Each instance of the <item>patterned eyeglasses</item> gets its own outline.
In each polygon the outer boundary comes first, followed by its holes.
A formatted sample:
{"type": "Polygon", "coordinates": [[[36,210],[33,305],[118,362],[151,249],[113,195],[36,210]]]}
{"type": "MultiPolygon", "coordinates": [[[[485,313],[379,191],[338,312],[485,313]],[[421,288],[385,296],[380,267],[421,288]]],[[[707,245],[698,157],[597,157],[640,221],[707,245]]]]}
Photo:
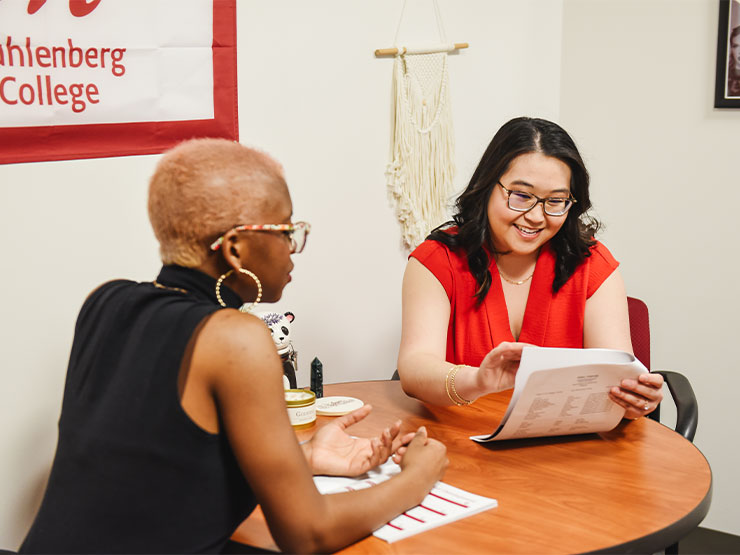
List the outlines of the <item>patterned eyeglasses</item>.
{"type": "MultiPolygon", "coordinates": [[[[305,247],[306,241],[311,228],[310,224],[306,222],[297,222],[294,224],[249,224],[236,226],[232,229],[238,232],[247,231],[257,231],[280,232],[284,234],[289,238],[291,246],[291,254],[301,253],[305,247]]],[[[224,238],[224,234],[214,241],[210,246],[211,251],[217,251],[222,245],[224,238]]]]}
{"type": "Polygon", "coordinates": [[[563,198],[559,197],[541,198],[528,192],[511,190],[507,188],[499,181],[498,183],[508,196],[508,207],[512,210],[520,212],[527,212],[531,210],[539,203],[543,204],[545,214],[552,216],[561,216],[567,213],[576,201],[572,196],[563,198]]]}

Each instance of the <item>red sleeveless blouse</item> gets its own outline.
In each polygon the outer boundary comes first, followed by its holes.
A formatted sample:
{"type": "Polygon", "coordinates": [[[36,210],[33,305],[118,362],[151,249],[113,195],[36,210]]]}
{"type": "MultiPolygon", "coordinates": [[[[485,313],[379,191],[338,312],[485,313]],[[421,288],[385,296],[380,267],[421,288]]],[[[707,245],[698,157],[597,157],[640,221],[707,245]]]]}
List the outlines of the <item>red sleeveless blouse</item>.
{"type": "MultiPolygon", "coordinates": [[[[475,292],[478,286],[469,268],[465,253],[461,250],[452,250],[438,241],[426,240],[410,254],[431,271],[443,286],[450,302],[451,310],[448,328],[446,360],[452,363],[478,366],[486,354],[499,343],[515,341],[510,329],[508,312],[497,267],[493,258],[489,267],[492,277],[492,284],[484,301],[480,306],[476,306],[475,292]]],[[[591,249],[591,253],[558,292],[553,295],[552,284],[554,277],[555,255],[549,243],[541,249],[532,279],[519,341],[546,347],[583,348],[583,327],[586,301],[619,265],[605,246],[598,242],[591,249]]]]}

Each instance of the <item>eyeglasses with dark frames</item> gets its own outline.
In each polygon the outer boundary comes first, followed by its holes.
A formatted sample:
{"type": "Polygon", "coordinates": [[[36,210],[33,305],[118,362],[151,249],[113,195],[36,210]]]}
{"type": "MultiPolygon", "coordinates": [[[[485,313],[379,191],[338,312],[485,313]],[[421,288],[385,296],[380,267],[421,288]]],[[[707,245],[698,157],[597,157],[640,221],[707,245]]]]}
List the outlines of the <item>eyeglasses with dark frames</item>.
{"type": "MultiPolygon", "coordinates": [[[[306,222],[297,222],[294,224],[248,224],[235,226],[232,229],[238,232],[249,231],[257,231],[280,232],[284,234],[289,238],[291,245],[291,254],[297,254],[302,252],[305,247],[306,241],[311,228],[310,224],[306,222]]],[[[224,239],[225,232],[209,246],[212,251],[216,251],[222,246],[224,239]]]]}
{"type": "Polygon", "coordinates": [[[508,207],[512,210],[520,212],[527,212],[533,209],[538,204],[542,202],[545,214],[552,216],[560,216],[565,215],[577,200],[571,196],[565,198],[555,197],[541,198],[528,192],[511,190],[506,188],[500,181],[496,183],[500,185],[507,195],[507,199],[508,207]]]}

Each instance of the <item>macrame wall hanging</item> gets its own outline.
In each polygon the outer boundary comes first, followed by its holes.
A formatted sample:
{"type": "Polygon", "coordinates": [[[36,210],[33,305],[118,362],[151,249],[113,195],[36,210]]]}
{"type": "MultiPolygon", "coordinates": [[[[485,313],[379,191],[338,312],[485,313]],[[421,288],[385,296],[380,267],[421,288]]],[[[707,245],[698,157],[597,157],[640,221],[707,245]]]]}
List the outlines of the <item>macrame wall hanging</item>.
{"type": "Polygon", "coordinates": [[[393,80],[394,96],[391,159],[386,169],[387,188],[400,225],[404,247],[410,251],[423,241],[432,229],[448,220],[448,202],[451,196],[455,167],[454,158],[455,150],[447,65],[449,52],[468,47],[468,43],[447,43],[437,1],[433,1],[440,43],[434,45],[398,46],[398,35],[406,6],[404,1],[393,47],[374,51],[376,56],[395,56],[393,80]]]}

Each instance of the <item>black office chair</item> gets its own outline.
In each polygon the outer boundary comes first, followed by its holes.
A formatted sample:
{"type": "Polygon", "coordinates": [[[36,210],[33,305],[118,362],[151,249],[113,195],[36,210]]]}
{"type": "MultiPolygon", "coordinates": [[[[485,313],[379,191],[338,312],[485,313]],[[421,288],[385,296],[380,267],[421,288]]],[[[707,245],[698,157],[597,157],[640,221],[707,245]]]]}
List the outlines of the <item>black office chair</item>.
{"type": "MultiPolygon", "coordinates": [[[[675,430],[689,441],[693,441],[696,432],[698,421],[698,404],[693,390],[687,378],[678,372],[670,371],[655,371],[663,376],[676,407],[677,415],[675,430]]],[[[634,355],[650,370],[650,335],[648,307],[642,300],[628,296],[628,305],[631,337],[634,355]]],[[[660,417],[660,406],[648,416],[658,422],[660,417]]]]}
{"type": "MultiPolygon", "coordinates": [[[[678,372],[670,371],[655,371],[663,376],[676,407],[677,414],[675,431],[687,439],[693,442],[698,422],[698,404],[692,388],[687,378],[678,372]]],[[[649,316],[647,305],[640,299],[628,297],[628,305],[631,337],[634,355],[650,370],[650,339],[649,316]]],[[[666,547],[665,551],[666,555],[678,554],[678,543],[666,547]]],[[[659,422],[660,415],[660,405],[649,417],[659,422]]]]}

